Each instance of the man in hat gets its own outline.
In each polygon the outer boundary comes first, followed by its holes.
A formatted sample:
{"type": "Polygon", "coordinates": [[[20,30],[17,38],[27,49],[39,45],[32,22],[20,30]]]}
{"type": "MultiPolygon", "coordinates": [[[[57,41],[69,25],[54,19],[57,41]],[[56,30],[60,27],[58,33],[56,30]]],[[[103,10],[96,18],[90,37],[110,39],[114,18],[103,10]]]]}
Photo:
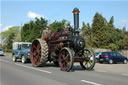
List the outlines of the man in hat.
{"type": "Polygon", "coordinates": [[[43,30],[42,35],[42,37],[41,38],[47,41],[51,33],[51,31],[48,26],[47,26],[45,30],[43,30]]]}

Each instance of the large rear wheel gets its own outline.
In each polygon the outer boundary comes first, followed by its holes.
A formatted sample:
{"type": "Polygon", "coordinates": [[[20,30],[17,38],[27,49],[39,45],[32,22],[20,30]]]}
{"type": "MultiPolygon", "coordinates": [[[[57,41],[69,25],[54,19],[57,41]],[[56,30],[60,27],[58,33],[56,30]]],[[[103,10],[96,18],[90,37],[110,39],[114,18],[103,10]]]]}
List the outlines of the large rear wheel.
{"type": "Polygon", "coordinates": [[[67,71],[67,72],[71,70],[74,62],[74,59],[72,51],[70,48],[65,47],[60,51],[59,60],[59,65],[62,71],[67,71]]]}
{"type": "Polygon", "coordinates": [[[32,44],[31,50],[31,54],[30,58],[33,66],[41,66],[45,65],[46,61],[47,63],[48,57],[48,46],[45,40],[37,39],[38,40],[34,40],[32,44]]]}
{"type": "Polygon", "coordinates": [[[84,49],[84,53],[83,58],[84,58],[86,59],[82,62],[80,62],[81,67],[86,70],[92,70],[94,68],[96,60],[95,62],[95,56],[93,51],[89,49],[84,49]]]}

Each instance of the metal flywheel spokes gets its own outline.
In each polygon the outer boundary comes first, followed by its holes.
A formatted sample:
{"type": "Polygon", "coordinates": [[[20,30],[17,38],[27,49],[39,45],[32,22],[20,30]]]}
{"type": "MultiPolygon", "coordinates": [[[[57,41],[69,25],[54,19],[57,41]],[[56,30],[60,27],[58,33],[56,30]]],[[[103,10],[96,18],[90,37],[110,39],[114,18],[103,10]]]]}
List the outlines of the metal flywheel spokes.
{"type": "Polygon", "coordinates": [[[85,49],[84,52],[84,56],[83,54],[84,61],[82,62],[80,62],[81,67],[87,70],[92,70],[94,68],[95,64],[95,57],[93,51],[89,49],[85,49]]]}
{"type": "Polygon", "coordinates": [[[73,62],[73,58],[71,50],[68,48],[63,48],[60,52],[59,59],[59,63],[61,70],[66,71],[70,71],[71,67],[72,69],[73,62]]]}
{"type": "Polygon", "coordinates": [[[39,42],[37,42],[33,44],[31,50],[31,54],[32,62],[34,66],[38,66],[39,62],[40,64],[41,52],[41,46],[39,42]]]}

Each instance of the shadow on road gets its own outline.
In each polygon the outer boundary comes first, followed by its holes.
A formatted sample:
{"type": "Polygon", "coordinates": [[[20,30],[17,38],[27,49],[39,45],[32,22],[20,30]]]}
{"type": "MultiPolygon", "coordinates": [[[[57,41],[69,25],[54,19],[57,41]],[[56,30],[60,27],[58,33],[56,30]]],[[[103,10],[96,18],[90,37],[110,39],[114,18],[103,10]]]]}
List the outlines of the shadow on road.
{"type": "MultiPolygon", "coordinates": [[[[81,71],[87,71],[89,70],[83,69],[82,69],[80,65],[74,65],[71,70],[70,72],[81,71]]],[[[61,67],[57,66],[53,63],[48,63],[44,66],[43,67],[47,68],[52,67],[59,68],[61,67]]],[[[94,69],[93,69],[89,71],[94,71],[94,69]]],[[[41,68],[40,66],[39,68],[41,68]]]]}

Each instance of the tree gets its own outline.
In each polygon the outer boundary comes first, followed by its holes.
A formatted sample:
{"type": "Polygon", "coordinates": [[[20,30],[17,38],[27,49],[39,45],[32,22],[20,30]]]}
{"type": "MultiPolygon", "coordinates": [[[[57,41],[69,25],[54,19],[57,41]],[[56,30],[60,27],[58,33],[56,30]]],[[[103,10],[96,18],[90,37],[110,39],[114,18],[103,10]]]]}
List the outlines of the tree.
{"type": "Polygon", "coordinates": [[[83,36],[87,36],[88,35],[88,31],[89,31],[84,21],[82,24],[82,34],[83,36]]]}
{"type": "Polygon", "coordinates": [[[71,27],[70,22],[68,22],[68,21],[63,19],[62,21],[56,21],[56,19],[53,23],[52,22],[49,26],[52,32],[55,32],[63,30],[69,26],[71,27]]]}
{"type": "Polygon", "coordinates": [[[4,44],[4,48],[7,49],[12,49],[12,43],[18,41],[20,41],[20,37],[19,34],[20,36],[20,31],[19,26],[12,26],[14,27],[10,27],[7,31],[1,32],[1,34],[2,40],[4,44]]]}
{"type": "Polygon", "coordinates": [[[125,27],[124,26],[122,30],[123,32],[123,37],[124,45],[124,49],[128,49],[128,32],[127,32],[125,27]]]}
{"type": "Polygon", "coordinates": [[[93,38],[92,41],[93,43],[93,47],[102,48],[103,48],[103,47],[105,43],[103,41],[105,40],[104,36],[107,34],[105,33],[106,27],[106,20],[101,14],[97,13],[96,13],[93,20],[92,27],[93,38]]]}
{"type": "Polygon", "coordinates": [[[42,32],[46,27],[48,22],[48,21],[43,18],[38,19],[40,18],[35,18],[35,21],[31,21],[28,23],[24,24],[24,25],[21,30],[21,37],[22,41],[28,40],[27,41],[31,42],[35,39],[37,38],[41,38],[42,32]]]}
{"type": "Polygon", "coordinates": [[[89,32],[89,27],[88,29],[89,25],[88,23],[88,28],[85,23],[84,21],[82,24],[82,31],[81,36],[84,38],[86,47],[90,47],[90,42],[89,39],[90,41],[89,37],[90,39],[89,32]]]}
{"type": "Polygon", "coordinates": [[[93,20],[92,26],[92,30],[95,34],[96,33],[98,29],[99,31],[105,24],[105,19],[102,15],[97,12],[94,17],[93,20]]]}
{"type": "Polygon", "coordinates": [[[109,24],[110,26],[114,27],[114,19],[113,15],[110,19],[109,24]]]}

